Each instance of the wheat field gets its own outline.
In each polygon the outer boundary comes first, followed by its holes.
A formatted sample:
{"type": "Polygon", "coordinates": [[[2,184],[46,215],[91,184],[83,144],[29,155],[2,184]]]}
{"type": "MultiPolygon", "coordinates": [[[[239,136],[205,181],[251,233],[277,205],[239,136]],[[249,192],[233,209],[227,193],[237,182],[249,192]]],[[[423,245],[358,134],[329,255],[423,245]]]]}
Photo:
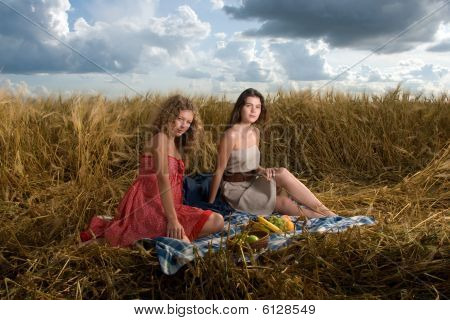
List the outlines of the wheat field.
{"type": "MultiPolygon", "coordinates": [[[[264,254],[246,267],[234,259],[233,253],[225,250],[194,261],[172,276],[162,275],[154,250],[112,248],[103,244],[78,246],[78,234],[95,214],[114,215],[116,206],[136,175],[139,153],[148,134],[152,118],[167,94],[149,93],[142,97],[110,99],[102,96],[83,96],[32,98],[0,91],[0,299],[447,299],[450,295],[449,213],[450,193],[450,106],[448,94],[436,96],[414,96],[399,87],[382,95],[353,94],[331,91],[316,93],[310,90],[275,93],[266,97],[270,117],[263,129],[262,165],[288,168],[332,210],[343,216],[373,215],[377,222],[376,226],[356,228],[337,234],[301,234],[288,248],[264,254]]],[[[233,102],[224,97],[208,96],[190,96],[199,107],[205,130],[200,147],[189,160],[188,173],[211,172],[215,166],[216,144],[230,113],[233,102]]]]}

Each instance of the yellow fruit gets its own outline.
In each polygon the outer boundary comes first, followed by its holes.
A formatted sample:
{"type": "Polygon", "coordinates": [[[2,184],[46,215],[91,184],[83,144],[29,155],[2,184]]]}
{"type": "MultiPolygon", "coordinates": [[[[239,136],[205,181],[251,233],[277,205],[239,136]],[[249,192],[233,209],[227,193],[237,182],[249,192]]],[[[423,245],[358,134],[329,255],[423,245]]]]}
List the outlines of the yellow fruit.
{"type": "Polygon", "coordinates": [[[291,220],[289,216],[285,215],[281,216],[281,217],[285,223],[285,230],[289,232],[295,230],[295,226],[294,224],[291,220]]]}
{"type": "Polygon", "coordinates": [[[282,233],[282,230],[273,224],[268,221],[263,217],[262,216],[258,216],[258,222],[259,222],[269,229],[271,231],[277,233],[282,233]]]}

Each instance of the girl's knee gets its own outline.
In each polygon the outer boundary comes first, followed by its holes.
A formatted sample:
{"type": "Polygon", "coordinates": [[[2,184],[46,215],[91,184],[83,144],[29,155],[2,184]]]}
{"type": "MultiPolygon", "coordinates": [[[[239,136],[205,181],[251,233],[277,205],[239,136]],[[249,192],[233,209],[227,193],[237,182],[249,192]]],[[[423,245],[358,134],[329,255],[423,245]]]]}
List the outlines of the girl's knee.
{"type": "Polygon", "coordinates": [[[214,229],[215,229],[218,231],[222,230],[224,226],[224,219],[222,215],[215,212],[214,211],[212,215],[212,219],[213,223],[212,224],[214,229]]]}
{"type": "Polygon", "coordinates": [[[276,175],[283,176],[289,173],[289,171],[284,167],[280,167],[276,169],[276,175]]]}
{"type": "Polygon", "coordinates": [[[285,196],[279,196],[278,198],[277,196],[276,207],[276,211],[281,214],[286,214],[292,216],[298,215],[298,210],[297,206],[289,197],[285,196]]]}
{"type": "Polygon", "coordinates": [[[278,196],[276,200],[277,200],[278,207],[283,208],[284,208],[289,205],[290,201],[290,199],[286,196],[278,196]]]}

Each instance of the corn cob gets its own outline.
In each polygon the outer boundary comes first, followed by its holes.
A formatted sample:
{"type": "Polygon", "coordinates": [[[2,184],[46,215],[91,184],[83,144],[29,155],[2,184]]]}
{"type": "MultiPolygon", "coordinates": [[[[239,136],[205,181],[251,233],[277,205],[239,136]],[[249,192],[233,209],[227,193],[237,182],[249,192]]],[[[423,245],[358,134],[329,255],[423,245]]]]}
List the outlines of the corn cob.
{"type": "Polygon", "coordinates": [[[258,216],[258,222],[259,222],[269,229],[271,231],[277,233],[282,233],[282,230],[273,224],[268,221],[263,217],[262,216],[258,216]]]}
{"type": "Polygon", "coordinates": [[[270,233],[270,230],[265,226],[262,223],[253,221],[249,224],[249,229],[251,230],[260,231],[264,231],[270,233]]]}

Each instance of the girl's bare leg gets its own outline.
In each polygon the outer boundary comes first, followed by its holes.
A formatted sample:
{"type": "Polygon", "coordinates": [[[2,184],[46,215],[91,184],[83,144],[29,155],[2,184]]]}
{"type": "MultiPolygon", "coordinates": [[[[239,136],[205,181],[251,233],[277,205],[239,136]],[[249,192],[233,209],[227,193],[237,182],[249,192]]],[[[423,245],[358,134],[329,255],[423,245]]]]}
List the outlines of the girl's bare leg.
{"type": "Polygon", "coordinates": [[[278,213],[285,214],[291,216],[304,216],[308,218],[321,218],[326,216],[307,208],[301,208],[293,201],[289,197],[285,196],[277,196],[276,198],[275,211],[280,212],[278,213]]]}
{"type": "Polygon", "coordinates": [[[215,212],[213,212],[209,217],[207,221],[204,225],[198,236],[199,237],[206,236],[213,233],[218,232],[222,230],[224,226],[224,221],[223,216],[215,212]]]}
{"type": "Polygon", "coordinates": [[[277,168],[274,178],[278,186],[285,188],[288,193],[297,201],[305,205],[310,208],[315,212],[323,216],[335,216],[336,214],[329,209],[319,201],[311,191],[291,173],[285,168],[277,168]]]}

